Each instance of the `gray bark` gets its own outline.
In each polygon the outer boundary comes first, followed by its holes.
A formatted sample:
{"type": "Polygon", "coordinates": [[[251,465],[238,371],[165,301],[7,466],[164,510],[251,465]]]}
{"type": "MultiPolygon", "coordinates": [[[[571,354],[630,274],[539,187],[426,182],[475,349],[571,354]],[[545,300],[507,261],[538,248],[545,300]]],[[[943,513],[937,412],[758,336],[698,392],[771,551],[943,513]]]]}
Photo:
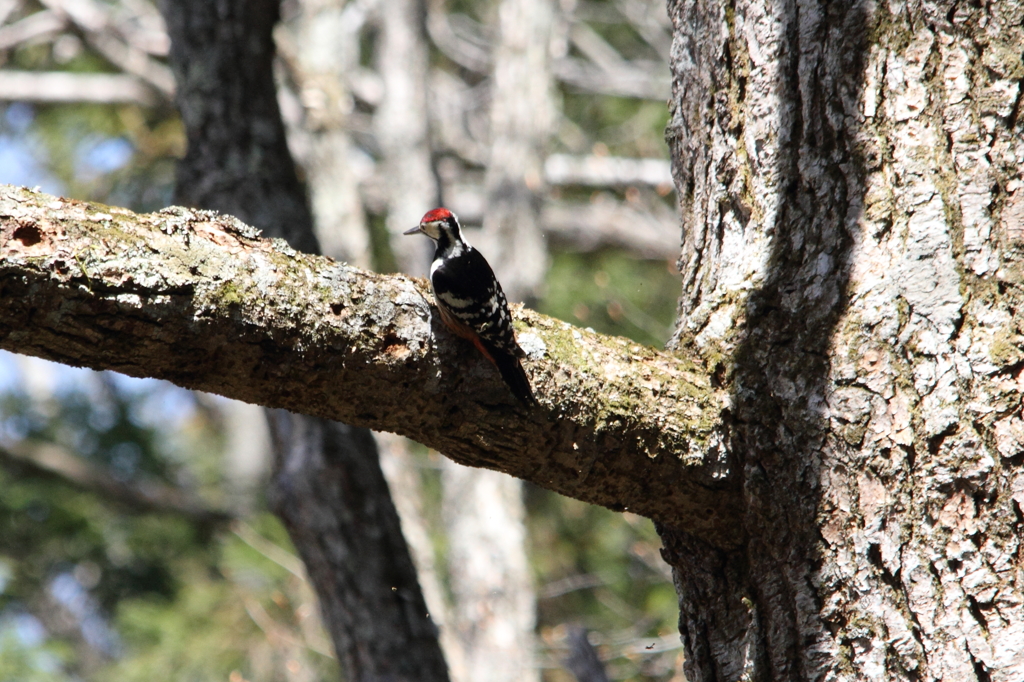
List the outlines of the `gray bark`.
{"type": "Polygon", "coordinates": [[[401,520],[402,531],[410,550],[428,609],[440,632],[439,637],[452,681],[459,682],[466,680],[465,651],[454,624],[452,610],[442,581],[443,565],[439,565],[426,519],[423,482],[418,469],[420,463],[409,453],[409,439],[385,432],[374,434],[380,450],[381,466],[393,495],[393,499],[401,520]]]}
{"type": "Polygon", "coordinates": [[[526,682],[539,679],[533,658],[536,603],[526,548],[525,512],[521,481],[500,472],[468,467],[447,459],[442,465],[442,501],[448,545],[448,563],[453,598],[452,621],[463,652],[462,680],[469,682],[526,682]]]}
{"type": "Polygon", "coordinates": [[[229,501],[228,506],[239,515],[247,515],[255,510],[260,499],[259,491],[267,482],[272,458],[271,437],[260,407],[236,401],[224,401],[216,406],[222,418],[225,439],[223,468],[225,492],[229,501]]]}
{"type": "Polygon", "coordinates": [[[670,2],[675,27],[673,116],[668,130],[677,182],[684,202],[683,293],[675,347],[693,347],[704,355],[709,372],[733,393],[722,435],[729,445],[729,480],[742,513],[738,548],[715,547],[677,524],[661,524],[666,557],[675,569],[690,682],[702,680],[1018,680],[1024,676],[1024,605],[1020,553],[1024,471],[1021,467],[1019,300],[1020,168],[1024,146],[1019,110],[1024,37],[1020,4],[765,2],[722,3],[710,0],[670,2]]]}
{"type": "MultiPolygon", "coordinates": [[[[352,143],[345,125],[353,102],[345,84],[359,65],[359,34],[369,19],[367,6],[341,0],[304,0],[287,43],[304,112],[302,129],[291,132],[293,138],[301,137],[319,240],[326,255],[368,268],[372,260],[369,236],[352,161],[352,143]]],[[[432,181],[425,109],[415,103],[425,101],[425,69],[409,64],[426,65],[428,54],[414,13],[406,3],[391,2],[378,7],[382,25],[381,66],[387,73],[382,82],[388,90],[377,118],[377,136],[384,154],[383,167],[400,172],[386,184],[389,223],[397,230],[412,224],[435,203],[437,191],[429,181],[423,184],[423,170],[432,181]]],[[[439,631],[439,639],[453,680],[462,680],[463,646],[455,635],[448,606],[435,565],[432,548],[423,517],[420,482],[403,438],[381,433],[376,438],[382,464],[415,566],[426,604],[439,631]]],[[[402,265],[414,272],[424,271],[426,245],[406,238],[398,231],[392,233],[393,249],[402,265]],[[410,262],[413,253],[420,257],[410,262]]]]}
{"type": "Polygon", "coordinates": [[[565,660],[565,665],[573,674],[579,682],[608,682],[608,678],[597,652],[589,642],[587,630],[579,626],[571,628],[567,638],[570,651],[565,660]]]}
{"type": "MultiPolygon", "coordinates": [[[[164,0],[163,8],[172,40],[170,58],[178,85],[176,101],[185,126],[188,144],[186,155],[177,168],[176,193],[194,207],[209,207],[236,216],[252,216],[252,221],[269,236],[288,237],[287,226],[296,223],[311,225],[311,215],[286,142],[277,101],[276,88],[272,77],[273,47],[264,40],[245,40],[251,36],[269,32],[278,13],[276,0],[260,0],[246,13],[228,2],[202,3],[179,0],[164,0]]],[[[319,248],[312,230],[304,230],[290,241],[294,248],[314,254],[319,248]]]]}
{"type": "Polygon", "coordinates": [[[513,404],[487,366],[432,324],[424,283],[366,274],[256,239],[237,222],[184,210],[144,217],[6,188],[0,205],[0,346],[21,352],[163,378],[259,402],[402,432],[468,463],[503,470],[582,499],[645,514],[658,522],[679,592],[688,677],[695,680],[1020,680],[1024,674],[1024,599],[1020,553],[1024,508],[1021,293],[1024,228],[1024,121],[1020,118],[1024,11],[1016,2],[981,5],[680,0],[669,5],[674,25],[672,119],[668,130],[684,221],[682,313],[670,357],[577,330],[528,312],[518,313],[519,334],[533,350],[527,364],[542,405],[528,414],[513,404]]]}
{"type": "MultiPolygon", "coordinates": [[[[373,435],[367,430],[278,410],[267,415],[274,434],[274,471],[269,500],[288,530],[316,590],[345,678],[352,681],[448,680],[446,666],[437,639],[437,629],[430,620],[380,465],[373,435]]],[[[232,212],[287,240],[295,248],[318,251],[313,223],[286,144],[271,67],[274,54],[272,31],[278,17],[278,2],[210,4],[188,0],[168,0],[164,8],[172,41],[171,59],[179,85],[178,98],[189,140],[189,152],[179,165],[177,194],[184,201],[232,212]],[[262,182],[267,159],[278,163],[273,184],[265,185],[262,205],[244,205],[250,189],[262,182]],[[260,212],[262,207],[302,209],[291,215],[260,212]],[[218,149],[224,156],[204,156],[192,150],[218,149]]]]}
{"type": "Polygon", "coordinates": [[[446,666],[438,641],[438,631],[428,612],[376,452],[376,444],[369,430],[276,410],[270,419],[278,456],[271,496],[273,505],[285,523],[317,591],[346,680],[416,681],[448,679],[446,666]]]}

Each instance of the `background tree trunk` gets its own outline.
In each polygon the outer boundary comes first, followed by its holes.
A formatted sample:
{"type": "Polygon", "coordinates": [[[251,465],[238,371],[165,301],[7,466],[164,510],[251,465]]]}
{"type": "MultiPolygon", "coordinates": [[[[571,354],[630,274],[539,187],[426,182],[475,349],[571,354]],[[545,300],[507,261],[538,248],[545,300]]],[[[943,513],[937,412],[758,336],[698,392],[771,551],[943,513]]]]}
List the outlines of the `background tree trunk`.
{"type": "MultiPolygon", "coordinates": [[[[369,430],[278,410],[267,412],[273,433],[275,463],[269,500],[289,531],[319,597],[321,608],[346,680],[448,680],[447,669],[417,578],[380,465],[375,441],[369,430]]],[[[177,194],[183,203],[227,211],[306,252],[318,252],[312,220],[286,144],[272,73],[274,50],[272,31],[278,19],[278,0],[209,4],[201,0],[167,0],[164,9],[172,41],[171,61],[178,81],[178,101],[189,137],[189,152],[179,165],[177,194]]]]}
{"type": "Polygon", "coordinates": [[[505,292],[512,301],[535,300],[548,268],[548,253],[539,218],[544,176],[544,159],[554,123],[553,86],[551,71],[550,45],[554,20],[554,8],[549,0],[504,0],[498,7],[498,41],[493,57],[490,121],[490,154],[485,178],[486,206],[483,220],[485,247],[505,292]]]}
{"type": "Polygon", "coordinates": [[[1024,139],[1020,116],[1024,10],[1016,2],[975,6],[949,2],[669,2],[674,25],[672,118],[668,131],[683,208],[683,297],[674,345],[691,345],[703,353],[710,373],[733,393],[726,420],[734,500],[741,507],[744,538],[737,546],[714,546],[667,524],[660,528],[679,593],[690,681],[751,679],[1019,680],[1024,676],[1024,571],[1020,551],[1024,497],[1021,404],[1020,290],[1024,139]]]}
{"type": "MultiPolygon", "coordinates": [[[[486,196],[480,247],[489,259],[510,301],[535,300],[548,268],[547,246],[540,225],[544,157],[554,118],[550,47],[554,10],[549,0],[504,0],[498,5],[497,44],[492,54],[490,121],[490,152],[484,180],[486,196]]],[[[525,511],[522,482],[500,472],[466,467],[447,459],[443,463],[443,502],[448,536],[449,564],[459,574],[452,582],[456,626],[466,654],[466,680],[485,682],[529,682],[540,678],[534,663],[535,594],[526,549],[525,511]]]]}
{"type": "MultiPolygon", "coordinates": [[[[369,4],[339,0],[302,0],[297,13],[275,35],[295,81],[293,96],[302,116],[289,129],[290,147],[299,149],[300,161],[309,183],[314,218],[324,254],[363,268],[385,269],[394,265],[407,272],[425,273],[428,246],[401,234],[400,227],[411,225],[438,202],[436,185],[433,181],[428,133],[426,64],[429,56],[422,32],[422,8],[404,1],[369,4]],[[360,192],[357,158],[349,131],[354,103],[346,83],[360,76],[360,41],[365,27],[379,23],[382,34],[377,64],[385,77],[380,79],[381,98],[375,122],[382,144],[383,165],[398,172],[385,187],[387,215],[386,224],[396,227],[388,235],[395,264],[374,256],[360,192]]],[[[422,483],[415,460],[410,454],[407,439],[387,433],[375,433],[380,460],[429,611],[436,626],[452,680],[464,680],[462,643],[451,625],[451,612],[441,580],[424,514],[422,483]]]]}
{"type": "MultiPolygon", "coordinates": [[[[382,468],[401,520],[402,533],[408,545],[429,612],[439,631],[439,638],[452,682],[467,682],[464,644],[454,624],[454,613],[443,581],[447,576],[444,560],[438,561],[426,515],[424,484],[421,474],[422,461],[414,457],[410,451],[411,440],[388,432],[375,432],[382,468]]],[[[465,512],[468,516],[477,512],[467,505],[465,512]]]]}
{"type": "Polygon", "coordinates": [[[292,150],[299,147],[298,160],[307,178],[316,235],[323,254],[365,269],[373,266],[369,232],[359,191],[356,157],[348,127],[350,114],[355,105],[347,83],[359,65],[360,30],[365,22],[365,11],[343,0],[301,0],[295,17],[275,32],[295,87],[295,98],[301,125],[288,127],[292,150]]]}
{"type": "Polygon", "coordinates": [[[443,508],[448,547],[448,561],[453,599],[453,625],[464,653],[462,680],[488,682],[538,680],[540,675],[534,664],[534,631],[536,620],[536,601],[526,549],[526,532],[522,482],[504,473],[464,466],[446,458],[442,464],[443,508]]]}
{"type": "Polygon", "coordinates": [[[398,268],[410,275],[426,277],[432,253],[429,240],[412,238],[402,234],[417,224],[426,211],[439,205],[440,197],[431,154],[428,117],[427,78],[430,56],[423,30],[425,10],[423,0],[386,0],[379,3],[380,17],[380,32],[377,59],[384,88],[384,97],[374,116],[374,126],[378,134],[386,180],[387,215],[385,221],[398,268]]]}

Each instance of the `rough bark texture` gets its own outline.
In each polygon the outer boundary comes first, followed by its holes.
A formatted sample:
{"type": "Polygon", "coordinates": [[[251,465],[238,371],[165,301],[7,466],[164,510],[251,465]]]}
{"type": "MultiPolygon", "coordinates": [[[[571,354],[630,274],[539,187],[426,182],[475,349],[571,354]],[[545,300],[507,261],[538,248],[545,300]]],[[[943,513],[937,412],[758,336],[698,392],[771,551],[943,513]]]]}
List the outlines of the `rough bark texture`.
{"type": "Polygon", "coordinates": [[[1018,3],[745,1],[681,0],[668,3],[675,26],[673,115],[668,131],[677,183],[684,201],[683,296],[675,345],[695,347],[732,399],[722,436],[729,443],[729,481],[741,488],[743,544],[731,550],[713,546],[679,526],[661,524],[666,557],[675,569],[690,682],[709,680],[1019,680],[1024,678],[1024,574],[1020,550],[1024,500],[1021,327],[1014,314],[1021,304],[1024,133],[1020,116],[1024,10],[1018,3]]]}
{"type": "Polygon", "coordinates": [[[461,340],[445,332],[431,305],[424,280],[369,274],[322,257],[300,254],[280,241],[263,240],[236,219],[178,208],[144,216],[5,186],[0,193],[0,347],[73,365],[119,370],[133,376],[152,376],[246,401],[406,435],[466,464],[501,470],[571,496],[615,508],[624,508],[666,522],[679,519],[700,534],[708,532],[727,545],[735,524],[723,518],[728,490],[720,480],[723,464],[713,434],[722,399],[687,356],[660,353],[624,339],[587,332],[527,310],[516,311],[518,338],[530,355],[525,363],[541,405],[531,411],[520,408],[490,364],[461,340]]]}
{"type": "Polygon", "coordinates": [[[527,411],[515,404],[489,366],[433,322],[424,282],[375,276],[259,239],[236,221],[181,209],[145,217],[7,188],[0,199],[0,347],[58,360],[162,378],[252,401],[403,433],[467,463],[505,471],[575,497],[648,515],[658,522],[679,590],[690,680],[971,680],[1016,682],[1024,677],[1024,414],[1024,329],[1018,318],[1024,279],[1024,120],[1020,117],[1024,10],[1018,3],[865,3],[800,0],[679,0],[669,5],[675,27],[673,116],[668,130],[684,210],[683,293],[674,357],[522,312],[517,323],[541,406],[527,411]]]}
{"type": "MultiPolygon", "coordinates": [[[[379,462],[376,444],[369,430],[278,410],[267,415],[274,432],[274,473],[268,498],[288,529],[314,587],[347,681],[448,681],[447,670],[412,564],[379,462]]],[[[169,0],[164,7],[173,47],[171,59],[179,85],[177,102],[185,121],[190,151],[178,166],[178,199],[206,208],[228,210],[303,250],[319,249],[304,194],[287,149],[271,68],[274,51],[272,31],[278,19],[278,3],[217,2],[169,0]],[[263,187],[266,162],[279,162],[271,182],[263,187]],[[264,191],[259,204],[248,203],[254,186],[264,191]],[[217,79],[216,88],[206,81],[210,72],[217,79]],[[210,158],[195,150],[219,152],[210,158]],[[296,207],[302,209],[293,213],[276,212],[296,207]]]]}

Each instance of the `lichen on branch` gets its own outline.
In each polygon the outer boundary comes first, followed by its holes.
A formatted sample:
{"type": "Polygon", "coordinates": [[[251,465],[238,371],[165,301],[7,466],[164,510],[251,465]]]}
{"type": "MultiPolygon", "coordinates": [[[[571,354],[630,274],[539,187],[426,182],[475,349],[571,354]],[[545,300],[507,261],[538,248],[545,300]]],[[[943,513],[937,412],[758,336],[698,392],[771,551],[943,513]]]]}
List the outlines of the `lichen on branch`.
{"type": "Polygon", "coordinates": [[[439,323],[425,281],[400,275],[376,275],[330,259],[296,252],[282,241],[261,239],[258,231],[229,216],[177,207],[149,214],[59,198],[4,185],[0,189],[0,348],[70,364],[168,380],[182,386],[403,435],[436,449],[461,463],[499,470],[578,499],[645,515],[668,525],[683,525],[717,542],[728,543],[735,496],[725,485],[726,451],[716,436],[722,400],[697,363],[622,339],[582,330],[525,309],[515,309],[517,335],[529,356],[525,364],[541,406],[528,410],[517,404],[491,366],[439,323]]]}

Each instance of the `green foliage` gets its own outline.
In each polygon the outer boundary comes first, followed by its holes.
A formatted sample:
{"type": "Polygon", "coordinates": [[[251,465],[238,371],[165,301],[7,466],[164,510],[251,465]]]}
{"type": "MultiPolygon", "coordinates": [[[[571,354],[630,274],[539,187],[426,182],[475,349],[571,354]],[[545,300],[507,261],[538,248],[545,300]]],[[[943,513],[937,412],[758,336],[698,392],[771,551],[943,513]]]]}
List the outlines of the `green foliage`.
{"type": "MultiPolygon", "coordinates": [[[[179,519],[127,514],[92,493],[73,487],[63,480],[16,467],[0,469],[0,555],[14,560],[15,572],[0,597],[0,607],[32,599],[58,573],[83,564],[96,567],[102,576],[92,592],[103,606],[110,606],[126,596],[151,593],[170,595],[175,585],[166,564],[180,553],[191,551],[197,546],[197,529],[179,519]]],[[[120,481],[145,479],[173,482],[179,471],[157,446],[163,435],[155,427],[144,424],[133,413],[131,400],[106,380],[91,382],[91,393],[82,386],[72,386],[42,403],[34,402],[25,392],[9,392],[0,396],[4,430],[30,445],[47,443],[62,446],[120,481]]]]}
{"type": "MultiPolygon", "coordinates": [[[[293,669],[304,670],[310,679],[335,679],[338,673],[318,621],[313,594],[293,567],[299,565],[290,548],[285,531],[274,517],[263,513],[234,528],[210,528],[172,513],[136,513],[123,501],[72,485],[66,480],[11,461],[0,471],[0,680],[64,680],[71,673],[85,680],[275,680],[285,678],[293,669]],[[72,626],[50,632],[39,642],[26,641],[3,623],[17,617],[30,624],[45,616],[62,618],[72,626]],[[66,586],[72,577],[85,606],[76,609],[51,598],[62,575],[66,586]],[[108,651],[82,658],[83,641],[107,631],[114,633],[108,651]],[[293,565],[291,571],[280,564],[282,557],[293,565]]],[[[23,443],[57,445],[77,454],[101,474],[131,485],[158,482],[168,486],[195,484],[193,493],[224,488],[224,479],[218,473],[223,440],[219,422],[187,392],[159,382],[118,382],[105,375],[75,373],[59,378],[50,397],[31,396],[15,387],[0,395],[0,434],[19,437],[23,443]]]]}
{"type": "Polygon", "coordinates": [[[652,680],[669,678],[674,671],[677,652],[671,646],[666,653],[663,639],[673,644],[677,634],[678,605],[675,591],[659,552],[660,542],[649,520],[630,514],[622,514],[567,498],[530,486],[527,495],[531,557],[539,588],[538,617],[541,641],[550,647],[547,654],[557,662],[565,655],[562,648],[567,624],[581,625],[590,630],[613,679],[652,680]]]}
{"type": "Polygon", "coordinates": [[[644,344],[657,347],[663,346],[671,333],[679,287],[679,279],[673,263],[637,260],[619,252],[608,250],[590,254],[554,253],[546,284],[546,294],[539,306],[539,311],[581,326],[590,327],[601,333],[624,336],[644,344]]]}
{"type": "MultiPolygon", "coordinates": [[[[30,110],[33,125],[27,130],[12,130],[0,122],[0,135],[9,134],[30,148],[37,162],[47,174],[61,184],[60,192],[66,196],[128,207],[140,211],[156,210],[172,203],[175,158],[183,153],[185,144],[183,129],[176,111],[169,103],[151,107],[128,104],[81,104],[30,105],[15,102],[12,106],[30,110]]],[[[70,31],[53,42],[28,41],[5,53],[6,62],[14,68],[29,71],[63,71],[75,73],[119,73],[118,69],[96,52],[88,49],[81,38],[70,31]]],[[[38,3],[28,2],[13,16],[27,16],[44,7],[38,3]]]]}
{"type": "Polygon", "coordinates": [[[53,641],[40,644],[26,642],[14,622],[0,623],[0,682],[71,682],[72,678],[64,672],[63,665],[70,657],[67,647],[53,641]]]}
{"type": "Polygon", "coordinates": [[[37,158],[48,173],[61,182],[64,195],[147,211],[156,210],[172,203],[175,157],[183,151],[184,139],[180,123],[174,112],[166,109],[144,109],[136,105],[69,104],[35,107],[31,138],[37,149],[37,158]]]}
{"type": "Polygon", "coordinates": [[[573,129],[560,137],[558,146],[561,150],[577,153],[613,154],[629,157],[642,157],[665,158],[668,154],[663,132],[668,121],[668,109],[663,103],[619,97],[595,97],[591,95],[564,91],[562,95],[563,109],[567,119],[573,122],[573,129]]]}
{"type": "Polygon", "coordinates": [[[187,585],[174,600],[129,600],[118,607],[117,622],[128,653],[100,674],[100,679],[117,679],[125,682],[161,679],[190,680],[223,680],[233,670],[245,667],[242,644],[255,628],[239,605],[231,599],[231,593],[224,581],[211,581],[199,566],[190,572],[187,585]]]}
{"type": "MultiPolygon", "coordinates": [[[[336,679],[338,673],[322,634],[314,638],[316,651],[305,642],[303,631],[313,628],[319,633],[314,599],[304,581],[244,542],[239,535],[224,533],[217,538],[214,564],[206,565],[185,554],[175,563],[182,583],[173,599],[141,598],[122,601],[117,608],[116,624],[124,642],[125,655],[101,670],[94,679],[114,679],[125,682],[165,679],[218,682],[229,679],[259,682],[283,679],[300,668],[312,679],[336,679]]],[[[271,544],[279,551],[287,552],[288,543],[282,526],[270,515],[260,515],[253,523],[277,541],[271,544]]]]}

